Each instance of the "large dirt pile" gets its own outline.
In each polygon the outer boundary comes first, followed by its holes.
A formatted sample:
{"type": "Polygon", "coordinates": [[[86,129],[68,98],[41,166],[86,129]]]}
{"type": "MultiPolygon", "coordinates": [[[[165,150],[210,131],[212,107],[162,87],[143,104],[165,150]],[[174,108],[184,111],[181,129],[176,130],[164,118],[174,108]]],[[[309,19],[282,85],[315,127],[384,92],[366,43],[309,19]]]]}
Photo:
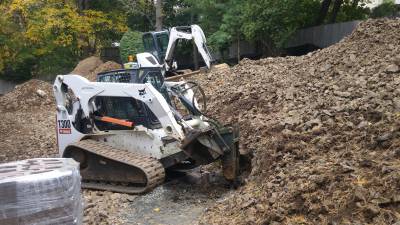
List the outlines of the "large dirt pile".
{"type": "Polygon", "coordinates": [[[81,60],[71,73],[71,74],[75,74],[83,76],[87,76],[92,73],[96,70],[96,68],[100,66],[103,62],[100,58],[95,56],[92,56],[85,59],[81,60]]]}
{"type": "Polygon", "coordinates": [[[218,203],[205,214],[202,223],[208,224],[398,224],[400,220],[400,126],[400,19],[394,20],[382,19],[363,22],[353,34],[334,46],[301,57],[269,58],[256,61],[244,60],[229,73],[210,74],[199,78],[209,97],[210,111],[223,121],[240,123],[241,131],[241,144],[242,150],[253,152],[253,169],[245,185],[228,198],[218,203]]]}
{"type": "Polygon", "coordinates": [[[14,111],[17,110],[32,110],[37,109],[48,106],[53,104],[52,90],[52,86],[48,83],[40,80],[33,79],[20,85],[17,85],[14,90],[8,93],[0,98],[0,110],[14,111]]]}
{"type": "Polygon", "coordinates": [[[97,57],[93,56],[80,61],[78,64],[71,73],[71,74],[75,74],[80,75],[86,78],[91,81],[95,81],[98,73],[105,72],[111,70],[122,69],[121,65],[117,63],[112,61],[108,61],[104,63],[97,57]]]}
{"type": "Polygon", "coordinates": [[[56,156],[57,152],[56,150],[55,129],[54,101],[52,89],[52,85],[43,81],[34,79],[17,86],[12,92],[8,93],[0,98],[0,162],[6,162],[31,158],[56,156]]]}
{"type": "Polygon", "coordinates": [[[121,69],[121,65],[115,62],[111,61],[103,62],[100,58],[95,56],[92,56],[87,58],[80,61],[71,73],[71,74],[75,74],[83,76],[89,80],[91,81],[95,81],[96,79],[96,75],[101,72],[109,71],[110,70],[121,69]]]}
{"type": "Polygon", "coordinates": [[[115,62],[111,61],[108,61],[104,63],[99,65],[94,71],[86,76],[85,76],[88,80],[93,81],[95,81],[98,73],[109,71],[111,70],[122,69],[121,65],[115,62]]]}

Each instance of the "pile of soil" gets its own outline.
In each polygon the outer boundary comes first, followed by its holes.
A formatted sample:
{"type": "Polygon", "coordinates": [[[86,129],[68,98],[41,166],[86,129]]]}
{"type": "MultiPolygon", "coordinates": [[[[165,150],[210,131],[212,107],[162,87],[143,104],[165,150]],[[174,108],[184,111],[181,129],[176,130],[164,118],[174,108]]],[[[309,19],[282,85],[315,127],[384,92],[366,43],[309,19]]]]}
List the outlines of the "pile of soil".
{"type": "Polygon", "coordinates": [[[31,158],[44,157],[53,157],[57,155],[55,129],[55,107],[52,89],[52,85],[43,81],[37,80],[31,80],[15,87],[12,92],[8,93],[0,98],[0,113],[1,117],[0,124],[0,163],[31,158]]]}
{"type": "Polygon", "coordinates": [[[28,110],[30,111],[48,107],[54,103],[52,87],[49,83],[39,80],[33,79],[20,85],[17,85],[14,90],[6,94],[0,98],[0,110],[13,111],[17,110],[19,111],[28,110]]]}
{"type": "Polygon", "coordinates": [[[97,57],[93,56],[80,61],[78,64],[71,73],[72,74],[80,75],[86,78],[91,81],[96,81],[96,75],[99,73],[109,71],[111,70],[122,69],[121,65],[117,63],[112,61],[108,61],[104,63],[97,57]]]}
{"type": "Polygon", "coordinates": [[[400,219],[400,129],[400,19],[381,19],[362,22],[352,34],[334,46],[299,57],[269,58],[256,61],[244,60],[232,69],[230,73],[213,73],[198,78],[209,97],[209,113],[226,122],[239,124],[241,131],[241,150],[253,153],[252,171],[245,184],[234,193],[208,210],[202,220],[202,224],[399,224],[400,219]]]}
{"type": "Polygon", "coordinates": [[[97,74],[103,72],[109,71],[111,70],[122,69],[121,65],[115,62],[111,61],[108,61],[104,63],[99,65],[94,71],[86,76],[85,76],[88,80],[93,81],[97,80],[96,79],[97,74]]]}
{"type": "Polygon", "coordinates": [[[95,56],[91,56],[83,60],[81,60],[71,73],[72,74],[74,74],[84,76],[88,76],[93,73],[96,69],[98,67],[102,64],[103,64],[103,62],[100,58],[95,56]]]}

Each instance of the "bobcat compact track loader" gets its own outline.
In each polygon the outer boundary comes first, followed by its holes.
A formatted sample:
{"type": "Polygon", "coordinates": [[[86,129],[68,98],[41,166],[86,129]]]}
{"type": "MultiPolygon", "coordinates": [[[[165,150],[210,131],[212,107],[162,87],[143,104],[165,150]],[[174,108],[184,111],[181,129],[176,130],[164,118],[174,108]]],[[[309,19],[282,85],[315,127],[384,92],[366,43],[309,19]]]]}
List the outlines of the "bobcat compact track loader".
{"type": "Polygon", "coordinates": [[[182,164],[203,165],[217,160],[221,160],[225,178],[234,181],[238,174],[239,159],[238,144],[238,129],[228,126],[222,126],[216,121],[208,117],[201,112],[193,88],[195,83],[177,82],[164,82],[165,87],[158,90],[150,83],[127,83],[91,82],[79,75],[58,75],[53,86],[57,107],[57,137],[59,152],[62,157],[72,158],[80,163],[80,170],[83,180],[83,187],[104,190],[127,193],[141,193],[149,191],[164,181],[165,175],[165,169],[182,164]],[[171,98],[177,99],[188,113],[183,116],[176,106],[171,106],[171,98]]]}

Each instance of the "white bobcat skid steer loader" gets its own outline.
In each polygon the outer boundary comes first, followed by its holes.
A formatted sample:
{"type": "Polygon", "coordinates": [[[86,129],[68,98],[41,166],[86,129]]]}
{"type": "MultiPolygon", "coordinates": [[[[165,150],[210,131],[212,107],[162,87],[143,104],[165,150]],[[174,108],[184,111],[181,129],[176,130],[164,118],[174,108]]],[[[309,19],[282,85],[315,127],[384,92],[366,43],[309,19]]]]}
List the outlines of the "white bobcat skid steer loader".
{"type": "Polygon", "coordinates": [[[203,165],[221,159],[225,178],[234,181],[238,174],[239,159],[238,146],[238,129],[231,127],[221,126],[209,118],[201,114],[193,92],[187,83],[182,82],[178,83],[168,82],[169,94],[173,95],[179,99],[191,114],[182,117],[165,99],[166,93],[161,94],[151,84],[125,83],[91,82],[79,75],[58,75],[55,81],[54,90],[57,107],[57,133],[59,153],[63,157],[73,158],[80,163],[80,170],[83,180],[83,186],[88,188],[128,193],[142,193],[148,191],[163,182],[165,175],[165,169],[183,163],[191,163],[195,165],[203,165]]]}

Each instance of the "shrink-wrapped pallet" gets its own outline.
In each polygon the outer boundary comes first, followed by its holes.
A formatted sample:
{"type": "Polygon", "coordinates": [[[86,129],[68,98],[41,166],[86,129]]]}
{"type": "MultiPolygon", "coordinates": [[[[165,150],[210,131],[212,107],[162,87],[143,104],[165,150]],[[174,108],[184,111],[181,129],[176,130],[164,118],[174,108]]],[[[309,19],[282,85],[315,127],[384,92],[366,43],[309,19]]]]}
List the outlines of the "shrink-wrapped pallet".
{"type": "Polygon", "coordinates": [[[70,225],[81,224],[82,218],[82,202],[80,190],[81,188],[81,178],[79,172],[79,164],[72,159],[58,158],[31,159],[3,164],[0,164],[0,224],[9,225],[26,225],[30,224],[41,225],[66,224],[70,225]]]}

